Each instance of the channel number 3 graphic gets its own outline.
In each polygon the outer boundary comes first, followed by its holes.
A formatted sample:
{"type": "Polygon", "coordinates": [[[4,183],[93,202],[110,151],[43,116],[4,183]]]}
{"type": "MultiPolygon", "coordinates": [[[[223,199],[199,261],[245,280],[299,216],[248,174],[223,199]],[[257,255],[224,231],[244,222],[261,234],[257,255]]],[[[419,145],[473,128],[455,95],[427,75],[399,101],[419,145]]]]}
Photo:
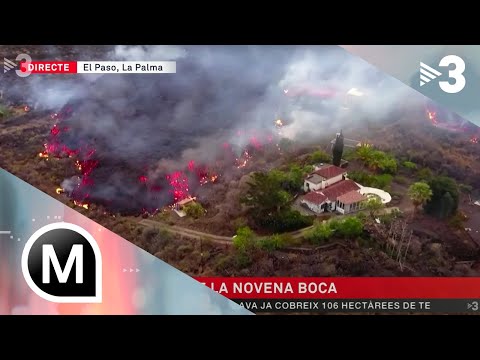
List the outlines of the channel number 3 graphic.
{"type": "MultiPolygon", "coordinates": [[[[440,60],[438,67],[449,68],[452,64],[454,68],[448,71],[448,81],[439,81],[439,85],[442,91],[453,94],[458,93],[466,86],[466,80],[463,74],[466,67],[463,59],[455,55],[447,55],[440,60]]],[[[442,75],[442,73],[436,69],[420,61],[420,86],[423,86],[442,75]]]]}
{"type": "Polygon", "coordinates": [[[448,67],[453,64],[456,67],[452,70],[449,70],[448,75],[450,81],[440,81],[439,85],[442,90],[447,93],[451,93],[451,94],[460,92],[464,88],[466,84],[466,80],[463,74],[466,68],[464,60],[458,56],[454,55],[447,55],[440,60],[439,67],[448,67]],[[453,84],[450,83],[451,79],[455,80],[453,84]]]}
{"type": "Polygon", "coordinates": [[[468,304],[467,303],[467,308],[472,310],[473,311],[478,311],[479,309],[479,303],[477,301],[473,301],[475,302],[472,302],[468,304]]]}
{"type": "Polygon", "coordinates": [[[452,84],[448,81],[441,81],[438,83],[441,89],[446,92],[450,94],[455,94],[463,90],[467,82],[463,73],[465,70],[465,61],[460,57],[456,55],[448,55],[441,59],[438,65],[442,67],[447,67],[451,65],[451,64],[455,65],[455,69],[448,71],[448,75],[449,79],[454,79],[456,83],[452,84]]]}

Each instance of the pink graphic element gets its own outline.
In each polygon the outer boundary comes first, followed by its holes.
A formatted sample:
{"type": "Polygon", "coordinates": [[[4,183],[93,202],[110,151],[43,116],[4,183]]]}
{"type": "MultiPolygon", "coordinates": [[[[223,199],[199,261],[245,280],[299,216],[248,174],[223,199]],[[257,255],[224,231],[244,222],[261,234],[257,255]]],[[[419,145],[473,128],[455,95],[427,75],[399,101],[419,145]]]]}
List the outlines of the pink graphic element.
{"type": "MultiPolygon", "coordinates": [[[[102,256],[102,302],[97,304],[59,304],[47,301],[35,294],[28,286],[20,271],[17,273],[12,269],[19,270],[20,263],[16,266],[9,259],[18,259],[14,254],[0,253],[0,315],[93,315],[100,314],[113,315],[117,314],[124,315],[133,315],[137,313],[134,296],[139,286],[136,273],[124,273],[122,268],[137,268],[138,264],[134,255],[135,247],[110,231],[104,228],[72,209],[65,207],[62,220],[82,227],[94,237],[100,249],[102,256]]],[[[6,248],[6,253],[13,249],[6,248]]]]}

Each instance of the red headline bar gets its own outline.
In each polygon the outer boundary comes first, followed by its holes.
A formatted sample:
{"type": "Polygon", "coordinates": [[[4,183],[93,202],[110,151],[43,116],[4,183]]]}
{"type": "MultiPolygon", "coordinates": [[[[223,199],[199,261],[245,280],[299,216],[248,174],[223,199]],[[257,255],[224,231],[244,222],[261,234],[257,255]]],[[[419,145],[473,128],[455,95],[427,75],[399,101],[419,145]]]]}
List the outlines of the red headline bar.
{"type": "Polygon", "coordinates": [[[323,298],[334,299],[461,299],[471,299],[480,298],[480,277],[461,278],[457,277],[444,278],[408,277],[372,277],[352,278],[338,277],[316,278],[312,277],[302,278],[239,278],[204,277],[195,279],[230,299],[319,299],[323,298]]]}
{"type": "Polygon", "coordinates": [[[64,73],[66,74],[73,73],[77,73],[77,62],[65,61],[34,61],[30,62],[25,62],[20,64],[20,70],[23,72],[29,72],[33,74],[60,74],[64,73]]]}

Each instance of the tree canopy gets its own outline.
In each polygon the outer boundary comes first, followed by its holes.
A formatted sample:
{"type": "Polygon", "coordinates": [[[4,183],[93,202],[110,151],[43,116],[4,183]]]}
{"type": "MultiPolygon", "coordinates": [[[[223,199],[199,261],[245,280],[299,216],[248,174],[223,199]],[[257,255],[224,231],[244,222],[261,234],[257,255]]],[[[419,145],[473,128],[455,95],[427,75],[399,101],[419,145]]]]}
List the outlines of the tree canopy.
{"type": "Polygon", "coordinates": [[[322,222],[321,223],[317,223],[314,227],[306,232],[304,236],[306,240],[314,244],[321,244],[325,242],[331,238],[334,232],[333,230],[327,222],[322,222]]]}
{"type": "Polygon", "coordinates": [[[324,151],[320,150],[318,150],[309,155],[309,160],[310,162],[315,163],[329,162],[332,161],[332,156],[324,151]]]}
{"type": "Polygon", "coordinates": [[[433,194],[431,189],[429,185],[425,182],[416,182],[411,185],[408,190],[407,193],[409,197],[412,201],[416,210],[420,206],[424,206],[431,199],[433,194]]]}
{"type": "Polygon", "coordinates": [[[430,214],[439,218],[445,218],[451,216],[457,211],[459,202],[459,190],[457,184],[453,179],[446,176],[437,176],[432,178],[427,182],[432,192],[431,200],[427,201],[424,207],[425,211],[430,214]]]}
{"type": "Polygon", "coordinates": [[[363,145],[356,148],[356,157],[366,165],[369,168],[373,171],[381,171],[382,173],[395,174],[398,166],[397,161],[394,157],[382,151],[375,149],[369,145],[363,145]]]}
{"type": "Polygon", "coordinates": [[[365,186],[373,187],[383,189],[387,189],[390,185],[393,179],[393,176],[389,174],[380,174],[376,175],[370,174],[364,171],[353,171],[349,173],[349,178],[365,186]]]}
{"type": "Polygon", "coordinates": [[[409,161],[404,161],[402,164],[404,168],[408,169],[409,170],[415,170],[417,169],[417,165],[413,162],[409,161]]]}
{"type": "Polygon", "coordinates": [[[256,239],[256,235],[249,227],[245,226],[246,227],[241,227],[237,230],[236,235],[233,239],[233,244],[236,249],[242,252],[246,252],[253,249],[255,246],[256,239]]]}
{"type": "Polygon", "coordinates": [[[302,215],[297,211],[290,209],[290,205],[293,198],[292,194],[298,191],[303,183],[303,170],[297,166],[292,166],[288,172],[284,172],[277,170],[273,170],[269,172],[264,172],[254,173],[251,180],[248,184],[248,189],[245,195],[242,199],[242,203],[250,207],[251,214],[253,219],[257,224],[277,232],[290,231],[295,230],[309,225],[313,222],[310,218],[302,215]]]}
{"type": "Polygon", "coordinates": [[[201,204],[197,202],[191,202],[183,207],[183,209],[187,215],[192,217],[196,219],[203,216],[205,213],[205,211],[201,204]]]}
{"type": "Polygon", "coordinates": [[[279,212],[286,208],[292,199],[292,196],[282,188],[282,182],[285,180],[284,173],[276,170],[268,172],[257,172],[252,175],[252,179],[248,184],[249,187],[245,196],[242,200],[242,202],[251,207],[255,214],[261,216],[279,212]]]}
{"type": "Polygon", "coordinates": [[[330,228],[334,231],[335,235],[349,239],[357,238],[358,236],[362,235],[364,229],[364,225],[362,221],[356,216],[352,216],[339,220],[334,219],[329,222],[330,228]]]}
{"type": "Polygon", "coordinates": [[[381,200],[377,197],[372,197],[366,201],[365,209],[369,212],[370,216],[373,218],[377,217],[377,216],[382,209],[383,209],[384,205],[381,200]]]}

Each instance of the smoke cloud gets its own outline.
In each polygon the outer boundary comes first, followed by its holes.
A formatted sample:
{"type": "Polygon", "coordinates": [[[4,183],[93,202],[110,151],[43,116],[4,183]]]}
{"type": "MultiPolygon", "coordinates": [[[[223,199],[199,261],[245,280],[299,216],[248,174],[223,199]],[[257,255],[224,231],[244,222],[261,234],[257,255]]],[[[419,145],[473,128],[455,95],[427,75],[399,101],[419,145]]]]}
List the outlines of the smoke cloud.
{"type": "MultiPolygon", "coordinates": [[[[46,79],[39,76],[28,77],[28,100],[42,108],[57,109],[68,103],[74,107],[74,114],[68,121],[69,131],[62,135],[62,141],[74,149],[84,142],[95,148],[100,165],[91,175],[95,183],[90,196],[111,203],[113,198],[119,208],[136,206],[135,201],[148,198],[138,183],[137,176],[146,175],[162,189],[170,188],[164,177],[170,172],[184,169],[191,160],[200,164],[213,162],[224,149],[221,144],[229,143],[237,154],[251,141],[252,135],[274,131],[274,120],[278,117],[285,118],[283,136],[302,142],[314,142],[347,126],[358,125],[364,120],[381,121],[389,117],[393,110],[406,105],[406,101],[418,100],[421,96],[400,82],[381,73],[367,63],[338,47],[324,46],[119,46],[101,53],[104,60],[177,60],[177,74],[139,74],[85,75],[66,78],[57,76],[46,79]],[[357,88],[356,95],[346,95],[351,88],[357,88]],[[287,96],[296,91],[304,96],[287,96]]],[[[164,191],[154,199],[159,206],[171,201],[171,194],[164,191]]],[[[64,185],[73,186],[69,179],[64,185]]]]}

